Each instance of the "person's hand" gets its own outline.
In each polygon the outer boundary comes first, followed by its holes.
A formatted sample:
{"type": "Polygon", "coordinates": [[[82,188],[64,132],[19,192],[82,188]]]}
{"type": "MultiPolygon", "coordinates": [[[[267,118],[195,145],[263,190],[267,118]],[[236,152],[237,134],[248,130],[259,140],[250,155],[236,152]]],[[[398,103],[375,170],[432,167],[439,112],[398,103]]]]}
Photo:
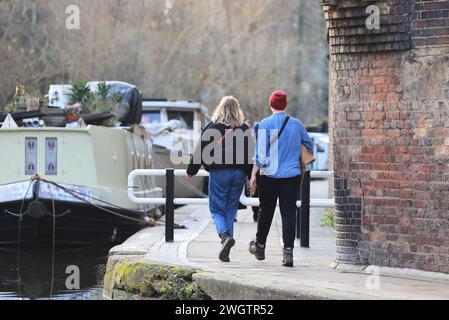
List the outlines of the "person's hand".
{"type": "Polygon", "coordinates": [[[249,185],[250,191],[252,195],[254,195],[256,191],[257,187],[257,177],[254,175],[253,175],[250,180],[249,185]]]}
{"type": "Polygon", "coordinates": [[[189,183],[192,183],[193,179],[193,176],[187,175],[186,178],[189,183]]]}

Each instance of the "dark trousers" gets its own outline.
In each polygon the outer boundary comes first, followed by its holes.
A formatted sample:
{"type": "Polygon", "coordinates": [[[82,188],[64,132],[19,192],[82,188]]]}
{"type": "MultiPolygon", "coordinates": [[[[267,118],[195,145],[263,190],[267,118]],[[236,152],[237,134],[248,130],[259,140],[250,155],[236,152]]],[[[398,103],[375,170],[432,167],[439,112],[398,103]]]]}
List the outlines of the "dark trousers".
{"type": "MultiPolygon", "coordinates": [[[[257,187],[254,193],[253,198],[258,198],[259,196],[259,188],[260,178],[260,174],[257,174],[257,187]]],[[[252,209],[254,216],[254,220],[257,221],[260,211],[260,206],[255,206],[257,207],[252,207],[252,209]]]]}
{"type": "Polygon", "coordinates": [[[262,245],[266,244],[267,239],[272,223],[277,204],[278,198],[280,203],[280,208],[282,220],[282,227],[284,247],[287,248],[294,248],[294,246],[296,235],[296,217],[297,207],[296,205],[300,189],[301,180],[300,176],[292,178],[282,179],[276,179],[265,176],[261,176],[259,186],[259,194],[261,206],[261,210],[259,214],[257,237],[257,242],[262,245]]]}

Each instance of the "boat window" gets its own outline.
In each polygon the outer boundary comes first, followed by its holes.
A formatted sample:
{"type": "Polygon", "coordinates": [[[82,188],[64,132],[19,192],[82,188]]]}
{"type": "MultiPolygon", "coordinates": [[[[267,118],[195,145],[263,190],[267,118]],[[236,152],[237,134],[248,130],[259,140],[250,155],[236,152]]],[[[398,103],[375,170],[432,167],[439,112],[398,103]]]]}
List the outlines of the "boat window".
{"type": "Polygon", "coordinates": [[[37,172],[37,138],[32,137],[34,138],[28,137],[30,138],[25,138],[25,175],[30,175],[28,176],[35,175],[37,172]]]}
{"type": "Polygon", "coordinates": [[[57,151],[58,149],[57,138],[46,138],[45,156],[45,160],[46,170],[45,168],[46,175],[57,175],[57,151]]]}
{"type": "Polygon", "coordinates": [[[184,111],[167,111],[168,119],[169,121],[174,120],[178,120],[182,122],[184,128],[188,129],[193,130],[194,126],[194,112],[184,111]]]}
{"type": "Polygon", "coordinates": [[[161,115],[159,111],[155,111],[153,112],[144,112],[143,115],[142,120],[142,124],[157,124],[161,123],[161,115]]]}

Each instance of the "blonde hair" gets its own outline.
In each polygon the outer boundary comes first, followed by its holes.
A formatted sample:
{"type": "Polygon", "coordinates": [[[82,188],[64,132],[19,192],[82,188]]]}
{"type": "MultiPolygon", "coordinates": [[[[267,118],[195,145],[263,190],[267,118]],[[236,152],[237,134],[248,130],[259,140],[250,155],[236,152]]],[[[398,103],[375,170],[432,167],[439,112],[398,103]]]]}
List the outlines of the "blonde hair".
{"type": "Polygon", "coordinates": [[[212,119],[213,122],[222,124],[233,127],[239,127],[243,125],[245,117],[241,109],[240,104],[236,98],[232,96],[228,96],[223,98],[218,106],[214,112],[212,119]]]}

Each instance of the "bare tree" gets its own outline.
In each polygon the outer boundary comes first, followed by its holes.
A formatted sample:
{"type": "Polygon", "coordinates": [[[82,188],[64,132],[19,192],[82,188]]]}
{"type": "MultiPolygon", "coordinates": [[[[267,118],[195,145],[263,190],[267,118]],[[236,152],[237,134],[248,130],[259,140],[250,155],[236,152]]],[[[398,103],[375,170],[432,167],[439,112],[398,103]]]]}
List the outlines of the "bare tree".
{"type": "Polygon", "coordinates": [[[201,100],[212,109],[223,95],[233,94],[242,102],[247,116],[256,120],[268,113],[267,102],[269,94],[277,88],[289,92],[292,112],[308,123],[324,119],[327,111],[327,54],[326,33],[319,1],[290,0],[60,0],[38,1],[34,0],[0,0],[0,82],[0,107],[13,95],[17,75],[24,85],[38,87],[46,91],[50,83],[61,83],[85,80],[119,80],[131,82],[137,85],[147,97],[201,100]],[[73,4],[79,6],[81,11],[81,30],[69,30],[65,29],[66,7],[73,4]]]}

